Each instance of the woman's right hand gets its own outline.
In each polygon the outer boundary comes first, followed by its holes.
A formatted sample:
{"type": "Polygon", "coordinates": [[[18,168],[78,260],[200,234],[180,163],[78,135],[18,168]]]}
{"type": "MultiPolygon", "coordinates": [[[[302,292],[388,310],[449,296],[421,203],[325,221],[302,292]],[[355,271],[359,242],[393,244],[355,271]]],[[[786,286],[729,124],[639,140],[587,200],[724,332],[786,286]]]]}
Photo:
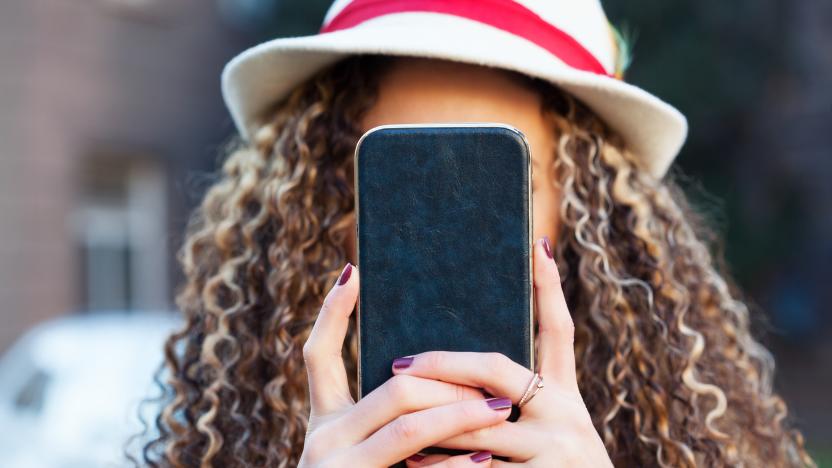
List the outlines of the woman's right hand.
{"type": "Polygon", "coordinates": [[[359,280],[357,268],[348,263],[336,283],[328,293],[308,339],[302,350],[308,374],[311,411],[300,467],[387,467],[406,459],[409,467],[429,463],[433,466],[490,466],[491,458],[488,452],[452,456],[444,455],[412,456],[420,450],[457,435],[496,424],[505,420],[510,415],[511,401],[505,398],[485,399],[483,394],[474,387],[405,375],[396,375],[357,402],[352,398],[341,352],[348,328],[349,318],[358,298],[359,280]]]}

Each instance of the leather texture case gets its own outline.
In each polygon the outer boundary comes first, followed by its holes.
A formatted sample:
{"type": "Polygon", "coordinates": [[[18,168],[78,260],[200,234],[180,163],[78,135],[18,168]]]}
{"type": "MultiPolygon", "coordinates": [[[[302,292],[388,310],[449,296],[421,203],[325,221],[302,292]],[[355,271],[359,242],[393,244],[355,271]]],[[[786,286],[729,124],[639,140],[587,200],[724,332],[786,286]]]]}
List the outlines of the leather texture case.
{"type": "Polygon", "coordinates": [[[359,397],[366,395],[392,376],[392,359],[431,350],[501,352],[522,365],[534,370],[531,258],[530,149],[522,132],[510,126],[496,123],[387,125],[370,129],[357,143],[355,157],[358,257],[361,285],[358,307],[359,359],[359,397]]]}

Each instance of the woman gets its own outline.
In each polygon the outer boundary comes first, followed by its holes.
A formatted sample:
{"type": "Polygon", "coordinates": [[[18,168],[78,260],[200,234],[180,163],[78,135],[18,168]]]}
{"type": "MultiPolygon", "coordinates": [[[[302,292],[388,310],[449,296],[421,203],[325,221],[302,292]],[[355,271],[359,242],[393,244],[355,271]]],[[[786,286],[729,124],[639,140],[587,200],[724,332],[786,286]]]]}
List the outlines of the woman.
{"type": "Polygon", "coordinates": [[[165,466],[387,466],[406,459],[407,466],[696,466],[812,466],[800,433],[787,426],[785,404],[772,390],[772,357],[749,333],[749,311],[707,247],[712,236],[672,181],[659,178],[662,164],[648,165],[631,140],[561,86],[527,73],[436,58],[396,57],[391,54],[350,55],[304,80],[270,108],[250,139],[232,146],[221,174],[194,215],[179,257],[188,280],[176,299],[188,323],[166,343],[166,403],[155,424],[160,434],[145,446],[144,463],[165,466]],[[359,136],[380,123],[495,121],[511,124],[528,136],[533,156],[534,279],[538,318],[538,361],[547,384],[523,407],[518,422],[504,421],[525,390],[529,370],[496,354],[434,351],[392,361],[393,379],[355,403],[356,334],[350,319],[361,280],[354,253],[353,152],[359,136]],[[469,451],[460,456],[418,454],[429,445],[469,451]]]}

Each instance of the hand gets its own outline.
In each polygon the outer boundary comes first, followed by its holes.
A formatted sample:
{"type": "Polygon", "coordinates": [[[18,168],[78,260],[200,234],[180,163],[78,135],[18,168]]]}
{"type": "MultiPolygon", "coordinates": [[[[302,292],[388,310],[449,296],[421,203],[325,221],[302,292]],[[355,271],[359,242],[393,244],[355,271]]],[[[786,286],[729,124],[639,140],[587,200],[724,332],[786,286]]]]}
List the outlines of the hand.
{"type": "MultiPolygon", "coordinates": [[[[592,467],[613,466],[603,443],[592,423],[590,415],[578,389],[573,343],[573,325],[561,287],[559,275],[547,237],[534,243],[534,281],[539,329],[539,373],[544,379],[544,385],[530,401],[522,407],[519,419],[515,422],[501,421],[500,423],[452,437],[436,445],[443,447],[473,450],[485,450],[508,457],[511,463],[498,460],[491,462],[494,467],[512,466],[567,467],[592,467]]],[[[516,405],[534,374],[530,370],[498,353],[430,351],[399,360],[393,367],[394,376],[409,376],[459,384],[483,389],[493,395],[506,395],[516,405]]],[[[424,466],[444,459],[447,455],[429,455],[420,461],[408,460],[408,466],[424,466]]]]}
{"type": "MultiPolygon", "coordinates": [[[[308,339],[303,348],[303,353],[308,375],[311,409],[304,447],[299,463],[300,467],[387,467],[401,461],[424,447],[505,421],[510,414],[511,402],[506,398],[485,399],[483,394],[476,388],[413,375],[395,375],[356,403],[351,396],[341,351],[348,327],[348,321],[358,297],[359,281],[357,268],[348,263],[338,281],[328,293],[308,339]]],[[[440,466],[489,466],[490,458],[487,452],[446,458],[440,466]]]]}

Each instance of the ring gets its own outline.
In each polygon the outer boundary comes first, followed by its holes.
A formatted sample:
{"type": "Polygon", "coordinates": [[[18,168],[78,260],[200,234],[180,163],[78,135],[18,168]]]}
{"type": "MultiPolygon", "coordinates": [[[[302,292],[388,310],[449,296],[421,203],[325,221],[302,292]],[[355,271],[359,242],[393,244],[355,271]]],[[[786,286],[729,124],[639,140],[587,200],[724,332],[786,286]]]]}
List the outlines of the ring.
{"type": "Polygon", "coordinates": [[[526,389],[518,403],[518,409],[528,403],[544,385],[542,375],[541,377],[539,373],[535,372],[526,389]]]}

